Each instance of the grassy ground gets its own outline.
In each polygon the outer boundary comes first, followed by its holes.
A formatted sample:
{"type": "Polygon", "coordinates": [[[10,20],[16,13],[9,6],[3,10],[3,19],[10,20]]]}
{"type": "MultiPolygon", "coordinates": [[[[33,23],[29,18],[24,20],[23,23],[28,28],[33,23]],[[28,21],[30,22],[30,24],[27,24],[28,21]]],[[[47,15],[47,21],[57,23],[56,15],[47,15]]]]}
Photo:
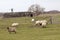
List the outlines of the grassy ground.
{"type": "MultiPolygon", "coordinates": [[[[34,28],[32,24],[33,24],[31,21],[32,18],[30,17],[20,17],[18,18],[8,18],[0,19],[0,40],[60,40],[60,24],[49,24],[48,23],[47,28],[42,28],[38,26],[36,28],[34,25],[34,28]],[[14,33],[10,34],[8,33],[6,27],[10,26],[13,22],[17,22],[20,23],[18,27],[17,28],[17,33],[15,35],[14,33]]],[[[48,19],[48,17],[34,17],[36,20],[41,19],[48,19]]]]}

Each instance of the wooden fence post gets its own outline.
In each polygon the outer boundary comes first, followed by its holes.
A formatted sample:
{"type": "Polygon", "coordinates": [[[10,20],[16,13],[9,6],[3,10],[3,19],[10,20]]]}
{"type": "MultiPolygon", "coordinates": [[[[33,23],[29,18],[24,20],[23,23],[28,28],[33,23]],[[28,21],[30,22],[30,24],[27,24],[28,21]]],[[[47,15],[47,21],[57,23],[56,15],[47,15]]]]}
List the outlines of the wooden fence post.
{"type": "Polygon", "coordinates": [[[50,17],[50,23],[52,24],[53,23],[52,20],[53,20],[51,15],[50,17]]]}

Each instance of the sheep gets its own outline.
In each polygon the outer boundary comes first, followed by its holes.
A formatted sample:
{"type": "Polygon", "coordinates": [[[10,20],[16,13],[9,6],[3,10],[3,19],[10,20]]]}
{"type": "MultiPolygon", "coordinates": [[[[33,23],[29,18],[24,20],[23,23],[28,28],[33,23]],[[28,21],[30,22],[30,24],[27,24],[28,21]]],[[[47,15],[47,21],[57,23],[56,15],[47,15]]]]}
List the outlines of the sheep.
{"type": "Polygon", "coordinates": [[[47,21],[46,20],[42,20],[42,26],[43,28],[46,27],[47,21]]]}
{"type": "Polygon", "coordinates": [[[18,23],[12,23],[12,25],[10,26],[15,27],[19,25],[19,23],[18,23]]]}
{"type": "Polygon", "coordinates": [[[47,21],[48,20],[39,20],[35,21],[35,19],[30,20],[36,24],[33,25],[37,26],[35,25],[39,25],[43,27],[46,27],[47,21]]]}
{"type": "Polygon", "coordinates": [[[47,21],[48,20],[41,20],[39,23],[43,28],[46,27],[47,21]]]}
{"type": "Polygon", "coordinates": [[[42,23],[42,27],[45,28],[46,27],[46,23],[42,23]]]}
{"type": "Polygon", "coordinates": [[[9,33],[14,32],[15,32],[16,35],[16,27],[7,27],[7,29],[9,33]]]}
{"type": "Polygon", "coordinates": [[[35,25],[39,25],[43,27],[46,27],[47,21],[48,20],[37,20],[39,21],[35,21],[35,25]]]}
{"type": "Polygon", "coordinates": [[[39,21],[35,21],[35,25],[37,25],[42,22],[38,20],[39,21]]]}

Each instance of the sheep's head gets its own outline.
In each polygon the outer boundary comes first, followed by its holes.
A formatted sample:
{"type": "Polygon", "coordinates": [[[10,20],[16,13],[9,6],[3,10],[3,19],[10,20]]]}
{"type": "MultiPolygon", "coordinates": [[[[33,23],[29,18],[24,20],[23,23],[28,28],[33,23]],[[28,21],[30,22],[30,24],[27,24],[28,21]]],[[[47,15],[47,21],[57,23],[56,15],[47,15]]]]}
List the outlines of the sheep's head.
{"type": "Polygon", "coordinates": [[[9,29],[9,27],[6,28],[9,29]]]}
{"type": "Polygon", "coordinates": [[[42,26],[42,23],[39,23],[40,26],[42,26]]]}

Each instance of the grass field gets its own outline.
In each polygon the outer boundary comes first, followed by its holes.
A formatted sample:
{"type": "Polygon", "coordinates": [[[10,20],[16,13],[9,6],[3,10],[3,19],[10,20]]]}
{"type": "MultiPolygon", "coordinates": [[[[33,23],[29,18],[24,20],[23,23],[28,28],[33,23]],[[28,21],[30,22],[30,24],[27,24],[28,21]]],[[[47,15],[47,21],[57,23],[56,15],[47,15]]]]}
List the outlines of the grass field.
{"type": "MultiPolygon", "coordinates": [[[[30,17],[20,17],[18,18],[6,18],[0,19],[0,40],[60,40],[60,24],[49,24],[48,23],[47,28],[43,28],[36,26],[38,27],[33,27],[32,23],[33,24],[31,21],[32,18],[30,17]],[[16,34],[12,33],[13,34],[9,34],[6,28],[6,27],[10,26],[13,22],[18,22],[19,24],[19,26],[17,28],[17,33],[16,34]]],[[[44,18],[46,17],[32,17],[36,19],[36,20],[41,19],[48,19],[48,17],[44,18]]]]}

